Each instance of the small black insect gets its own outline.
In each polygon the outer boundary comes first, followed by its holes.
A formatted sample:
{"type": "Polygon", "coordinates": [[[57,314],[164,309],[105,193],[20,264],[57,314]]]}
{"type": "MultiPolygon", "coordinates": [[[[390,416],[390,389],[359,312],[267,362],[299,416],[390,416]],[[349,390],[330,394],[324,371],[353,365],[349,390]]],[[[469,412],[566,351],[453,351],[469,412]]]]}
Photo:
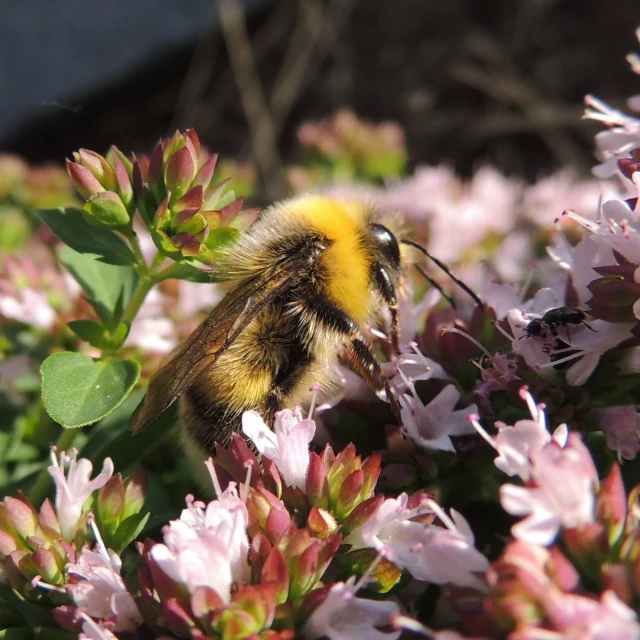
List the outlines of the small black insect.
{"type": "Polygon", "coordinates": [[[596,332],[586,321],[586,314],[580,309],[565,306],[549,310],[540,318],[533,319],[526,327],[526,337],[543,337],[547,327],[553,336],[558,337],[558,327],[562,326],[567,328],[567,337],[569,338],[569,324],[577,325],[582,324],[592,331],[596,332]]]}

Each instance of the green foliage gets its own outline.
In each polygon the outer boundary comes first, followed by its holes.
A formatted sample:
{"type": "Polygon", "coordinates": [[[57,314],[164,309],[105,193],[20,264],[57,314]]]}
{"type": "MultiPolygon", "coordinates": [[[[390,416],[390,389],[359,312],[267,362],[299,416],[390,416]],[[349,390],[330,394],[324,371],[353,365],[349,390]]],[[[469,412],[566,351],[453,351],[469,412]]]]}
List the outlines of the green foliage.
{"type": "Polygon", "coordinates": [[[116,266],[97,261],[67,247],[60,253],[60,260],[82,287],[88,300],[107,329],[111,330],[116,328],[122,319],[124,310],[130,303],[139,279],[135,269],[129,266],[116,266]]]}
{"type": "Polygon", "coordinates": [[[112,359],[96,360],[84,354],[68,352],[51,355],[43,364],[41,369],[43,401],[49,415],[57,422],[66,428],[74,428],[92,424],[110,413],[122,403],[133,388],[139,377],[141,368],[139,363],[133,360],[116,360],[112,359]]]}
{"type": "Polygon", "coordinates": [[[88,259],[93,259],[111,265],[132,265],[136,263],[136,258],[121,237],[111,230],[96,227],[87,222],[83,211],[75,208],[54,209],[38,210],[37,215],[62,242],[75,251],[83,255],[88,259]]]}

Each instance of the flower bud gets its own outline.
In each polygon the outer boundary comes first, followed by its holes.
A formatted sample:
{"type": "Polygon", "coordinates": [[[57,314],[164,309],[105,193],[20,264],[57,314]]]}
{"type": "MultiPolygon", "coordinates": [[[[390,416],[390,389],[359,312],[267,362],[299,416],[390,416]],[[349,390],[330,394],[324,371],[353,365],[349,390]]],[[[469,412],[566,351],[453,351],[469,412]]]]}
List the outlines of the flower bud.
{"type": "Polygon", "coordinates": [[[619,465],[614,464],[609,474],[602,484],[597,498],[596,513],[596,519],[606,527],[609,543],[613,548],[623,531],[626,515],[626,497],[624,485],[619,465]]]}
{"type": "Polygon", "coordinates": [[[83,208],[87,215],[89,222],[95,222],[105,226],[119,226],[128,224],[130,220],[129,214],[119,195],[112,191],[104,191],[90,197],[83,208]]]}
{"type": "Polygon", "coordinates": [[[306,494],[310,503],[311,504],[320,508],[327,508],[329,504],[329,495],[327,473],[325,463],[315,452],[310,452],[309,464],[306,481],[306,494]]]}
{"type": "Polygon", "coordinates": [[[84,198],[88,199],[94,195],[105,191],[105,189],[89,169],[77,163],[67,160],[66,162],[67,170],[75,187],[84,198]]]}
{"type": "Polygon", "coordinates": [[[192,150],[184,146],[171,155],[166,164],[164,172],[164,180],[167,191],[171,193],[174,202],[187,192],[197,173],[197,158],[194,158],[192,150]]]}
{"type": "MultiPolygon", "coordinates": [[[[341,556],[338,561],[339,571],[338,576],[340,580],[347,580],[351,575],[361,576],[368,572],[373,562],[377,559],[378,553],[375,549],[368,548],[352,551],[341,556]]],[[[402,576],[402,570],[397,566],[385,558],[382,558],[373,571],[369,573],[370,578],[367,584],[367,589],[379,593],[386,593],[392,589],[399,581],[402,576]]]]}
{"type": "Polygon", "coordinates": [[[261,578],[263,582],[273,581],[276,586],[276,594],[275,598],[278,605],[283,604],[288,599],[290,575],[288,566],[282,553],[277,547],[273,547],[269,553],[262,569],[261,578]]]}
{"type": "Polygon", "coordinates": [[[119,473],[111,477],[104,486],[100,489],[96,503],[97,516],[99,521],[99,527],[103,534],[109,536],[113,535],[117,529],[119,523],[124,509],[125,490],[121,474],[119,473]]]}
{"type": "Polygon", "coordinates": [[[307,524],[311,533],[319,539],[324,540],[337,532],[338,528],[338,524],[332,514],[325,510],[314,506],[309,513],[307,524]]]}
{"type": "Polygon", "coordinates": [[[117,182],[115,172],[113,168],[105,158],[95,152],[81,148],[78,152],[74,152],[73,155],[75,162],[89,170],[103,187],[107,190],[115,190],[117,182]]]}

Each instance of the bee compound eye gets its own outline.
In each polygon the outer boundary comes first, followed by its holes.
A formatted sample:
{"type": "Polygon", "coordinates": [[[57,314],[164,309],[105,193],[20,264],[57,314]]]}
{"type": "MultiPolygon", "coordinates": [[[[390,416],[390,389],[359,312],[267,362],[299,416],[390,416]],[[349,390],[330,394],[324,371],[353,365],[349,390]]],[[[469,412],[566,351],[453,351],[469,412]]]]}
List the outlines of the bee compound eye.
{"type": "Polygon", "coordinates": [[[400,251],[398,242],[394,235],[385,226],[378,224],[373,224],[370,226],[371,232],[371,236],[381,253],[391,266],[397,269],[400,269],[400,251]]]}

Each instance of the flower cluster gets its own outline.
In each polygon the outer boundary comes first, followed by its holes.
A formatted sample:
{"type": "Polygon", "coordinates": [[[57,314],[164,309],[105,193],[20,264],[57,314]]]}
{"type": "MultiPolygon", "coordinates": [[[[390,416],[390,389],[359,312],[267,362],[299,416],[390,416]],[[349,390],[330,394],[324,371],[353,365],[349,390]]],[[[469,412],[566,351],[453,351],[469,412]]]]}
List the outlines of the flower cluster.
{"type": "Polygon", "coordinates": [[[407,154],[403,130],[395,123],[387,122],[376,125],[360,120],[351,110],[342,109],[324,121],[304,123],[297,131],[297,136],[305,161],[303,166],[294,166],[287,169],[287,179],[293,192],[306,192],[318,184],[337,182],[349,182],[359,180],[377,181],[404,174],[407,161],[407,154]]]}
{"type": "Polygon", "coordinates": [[[484,611],[490,613],[491,619],[510,631],[509,638],[560,637],[605,637],[634,638],[640,634],[640,624],[633,609],[638,597],[632,576],[638,571],[637,540],[637,498],[640,486],[636,487],[627,499],[619,467],[614,465],[606,479],[600,484],[593,459],[577,433],[569,433],[566,425],[560,425],[551,435],[547,429],[544,408],[536,403],[525,387],[520,393],[531,411],[531,419],[522,420],[513,425],[498,424],[496,437],[490,436],[473,416],[472,421],[475,427],[498,453],[494,464],[507,475],[520,478],[524,485],[503,484],[500,489],[500,500],[503,508],[512,515],[527,517],[512,527],[513,538],[487,573],[489,592],[484,601],[484,611]]]}
{"type": "MultiPolygon", "coordinates": [[[[361,123],[348,111],[300,130],[308,164],[288,172],[294,190],[337,180],[368,180],[371,185],[333,185],[333,194],[357,193],[400,212],[411,238],[451,265],[448,284],[470,284],[481,298],[454,293],[422,266],[429,253],[409,256],[398,289],[399,350],[392,349],[388,315],[365,327],[388,384],[377,396],[354,372],[335,366],[336,386],[312,389],[311,409],[285,408],[268,424],[256,410],[242,414],[242,429],[205,464],[214,490],[194,498],[192,470],[182,463],[161,419],[129,447],[126,426],[134,403],[126,400],[139,375],[195,328],[200,313],[217,302],[225,285],[211,285],[217,249],[238,233],[240,203],[224,181],[214,183],[215,157],[204,152],[193,130],[159,142],[149,157],[80,150],[66,166],[84,205],[38,212],[44,226],[29,243],[29,256],[5,260],[0,277],[1,349],[29,358],[2,363],[2,376],[11,378],[52,351],[42,367],[42,403],[17,412],[24,383],[15,382],[6,395],[10,426],[0,429],[0,479],[9,494],[0,504],[0,621],[12,634],[100,639],[154,638],[392,640],[409,633],[446,640],[470,636],[499,640],[640,638],[640,570],[637,469],[640,438],[638,390],[640,354],[640,121],[588,96],[586,113],[609,126],[596,140],[600,163],[593,172],[607,183],[579,179],[564,170],[529,186],[484,166],[466,181],[445,167],[424,167],[403,178],[406,149],[398,127],[361,123]],[[73,436],[84,457],[53,452],[48,474],[36,460],[58,427],[47,417],[76,430],[64,432],[65,449],[73,436]],[[82,289],[67,282],[50,260],[54,251],[82,289]],[[144,464],[150,487],[145,513],[146,473],[121,474],[144,464]],[[68,331],[62,338],[62,321],[87,344],[78,348],[68,331]],[[55,487],[55,501],[44,498],[49,476],[55,487]],[[14,487],[26,486],[39,471],[28,498],[14,487]],[[396,178],[382,190],[380,180],[396,178]]],[[[0,197],[17,199],[25,168],[0,157],[0,197]]]]}
{"type": "Polygon", "coordinates": [[[113,146],[105,158],[90,150],[81,150],[74,154],[74,161],[67,161],[67,168],[75,186],[86,201],[83,210],[93,223],[109,227],[122,228],[131,224],[134,212],[139,212],[150,231],[156,247],[168,257],[210,267],[215,263],[211,247],[220,242],[221,238],[217,231],[227,227],[242,208],[242,198],[235,198],[232,192],[225,192],[226,183],[216,184],[212,183],[218,155],[209,156],[201,148],[198,137],[194,130],[189,130],[184,134],[177,132],[169,139],[159,141],[149,158],[143,156],[130,159],[113,146]]]}
{"type": "Polygon", "coordinates": [[[452,511],[452,520],[425,494],[386,499],[374,493],[380,467],[379,455],[362,460],[351,446],[336,456],[328,445],[322,455],[309,452],[308,443],[315,429],[314,422],[288,410],[277,417],[275,437],[253,413],[245,414],[245,430],[264,454],[263,468],[240,436],[207,465],[218,497],[207,504],[188,496],[186,509],[163,529],[163,543],[147,541],[138,545],[141,560],[135,588],[123,572],[122,552],[140,532],[147,519],[141,513],[145,490],[136,475],[124,483],[107,458],[101,472],[91,481],[92,464],[87,460],[53,455],[49,472],[56,485],[55,509],[47,499],[38,513],[25,497],[4,499],[0,524],[1,579],[37,606],[55,606],[54,620],[65,629],[82,631],[86,637],[113,638],[125,633],[221,638],[290,638],[301,633],[310,639],[325,636],[340,638],[358,634],[385,639],[400,636],[393,623],[401,608],[391,601],[381,604],[355,595],[361,588],[379,596],[397,588],[404,571],[418,580],[484,589],[482,575],[489,563],[473,546],[474,538],[464,517],[452,511]],[[230,478],[238,471],[245,478],[240,484],[230,478]]]}

